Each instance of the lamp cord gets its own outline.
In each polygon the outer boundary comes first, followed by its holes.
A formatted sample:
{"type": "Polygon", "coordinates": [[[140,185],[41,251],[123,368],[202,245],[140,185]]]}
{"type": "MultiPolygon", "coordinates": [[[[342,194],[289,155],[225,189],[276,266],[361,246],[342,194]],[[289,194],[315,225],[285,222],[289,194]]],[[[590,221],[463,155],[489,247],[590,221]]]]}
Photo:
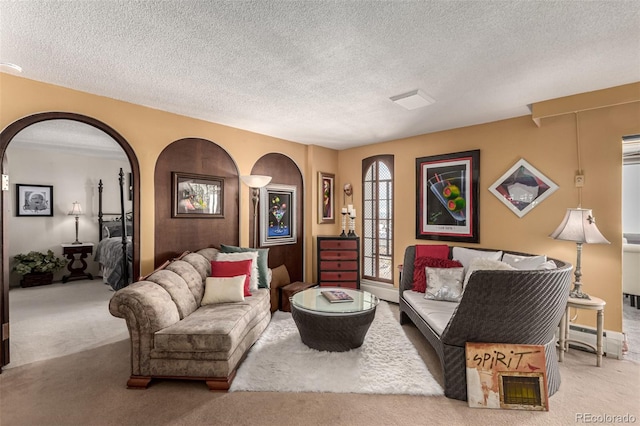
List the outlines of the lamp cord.
{"type": "MultiPolygon", "coordinates": [[[[575,111],[575,120],[576,138],[577,156],[578,174],[582,176],[581,157],[580,141],[579,126],[579,120],[578,113],[579,112],[575,111]]],[[[578,208],[581,208],[582,202],[582,187],[578,187],[578,191],[579,199],[578,208]]]]}

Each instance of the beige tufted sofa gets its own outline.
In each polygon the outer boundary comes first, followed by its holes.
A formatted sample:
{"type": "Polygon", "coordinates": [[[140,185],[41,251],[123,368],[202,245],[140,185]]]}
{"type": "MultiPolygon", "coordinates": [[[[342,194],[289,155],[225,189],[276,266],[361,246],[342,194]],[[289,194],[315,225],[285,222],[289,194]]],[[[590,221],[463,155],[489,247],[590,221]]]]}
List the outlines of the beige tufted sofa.
{"type": "Polygon", "coordinates": [[[110,302],[109,308],[112,315],[126,320],[131,340],[131,375],[127,383],[128,388],[146,388],[153,378],[170,378],[203,380],[211,390],[227,390],[235,376],[236,370],[246,353],[266,328],[271,318],[269,289],[258,289],[242,302],[200,306],[204,292],[206,277],[210,275],[211,261],[218,251],[212,248],[184,254],[178,258],[166,263],[148,276],[116,292],[110,302]]]}

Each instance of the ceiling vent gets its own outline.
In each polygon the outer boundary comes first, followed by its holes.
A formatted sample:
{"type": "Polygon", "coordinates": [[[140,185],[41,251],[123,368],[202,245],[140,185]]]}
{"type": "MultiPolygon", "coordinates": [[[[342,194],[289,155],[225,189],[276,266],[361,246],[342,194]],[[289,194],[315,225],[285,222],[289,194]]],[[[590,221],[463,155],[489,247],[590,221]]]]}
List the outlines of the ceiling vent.
{"type": "Polygon", "coordinates": [[[409,92],[404,94],[394,96],[390,98],[392,101],[408,110],[412,110],[424,107],[432,104],[436,101],[418,89],[409,92]]]}

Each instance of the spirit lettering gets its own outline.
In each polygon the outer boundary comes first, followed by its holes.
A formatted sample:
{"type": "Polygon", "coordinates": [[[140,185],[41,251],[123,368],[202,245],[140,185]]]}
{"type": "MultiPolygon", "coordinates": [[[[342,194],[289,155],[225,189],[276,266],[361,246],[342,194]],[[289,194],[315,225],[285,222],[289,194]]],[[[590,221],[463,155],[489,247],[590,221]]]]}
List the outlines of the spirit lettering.
{"type": "Polygon", "coordinates": [[[483,369],[492,369],[499,363],[509,369],[513,368],[511,363],[515,362],[514,369],[518,369],[525,355],[534,354],[541,351],[516,352],[512,351],[508,354],[502,353],[504,352],[494,350],[493,352],[486,352],[483,354],[475,354],[472,360],[479,367],[483,369]]]}

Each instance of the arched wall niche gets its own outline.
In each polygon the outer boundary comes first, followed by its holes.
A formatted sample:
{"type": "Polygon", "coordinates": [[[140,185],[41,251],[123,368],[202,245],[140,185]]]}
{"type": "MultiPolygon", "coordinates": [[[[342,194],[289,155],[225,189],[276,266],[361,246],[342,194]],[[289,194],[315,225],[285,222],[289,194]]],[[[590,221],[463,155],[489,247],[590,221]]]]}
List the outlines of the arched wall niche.
{"type": "MultiPolygon", "coordinates": [[[[272,176],[271,184],[280,184],[293,185],[297,187],[296,218],[296,226],[297,240],[295,244],[288,244],[269,246],[268,264],[271,269],[284,264],[287,268],[292,282],[304,280],[304,194],[303,177],[298,167],[292,159],[280,153],[270,153],[261,157],[253,166],[251,174],[272,176]]],[[[249,229],[249,241],[253,241],[254,218],[251,210],[249,229]]],[[[257,220],[259,225],[261,219],[259,211],[257,220]]],[[[248,202],[249,208],[253,209],[252,203],[248,202]]],[[[260,226],[257,231],[260,232],[260,226]]]]}
{"type": "Polygon", "coordinates": [[[208,247],[218,247],[222,244],[239,245],[239,174],[235,162],[223,148],[209,140],[197,138],[185,138],[173,142],[162,151],[156,163],[154,182],[155,192],[155,230],[155,248],[154,261],[156,268],[167,260],[177,257],[185,251],[194,251],[208,247]],[[224,178],[223,202],[224,206],[223,217],[210,218],[172,217],[173,172],[201,175],[224,178]]]}

